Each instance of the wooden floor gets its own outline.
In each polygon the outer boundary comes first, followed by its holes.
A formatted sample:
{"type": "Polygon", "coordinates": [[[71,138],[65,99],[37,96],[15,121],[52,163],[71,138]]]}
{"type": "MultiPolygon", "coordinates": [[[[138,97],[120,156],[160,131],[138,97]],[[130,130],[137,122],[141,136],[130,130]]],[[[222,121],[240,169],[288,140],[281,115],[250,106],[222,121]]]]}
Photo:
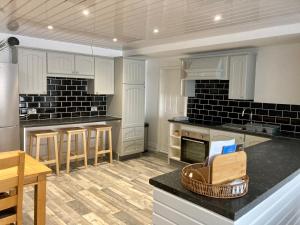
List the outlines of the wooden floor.
{"type": "MultiPolygon", "coordinates": [[[[121,162],[114,161],[112,164],[106,163],[100,165],[96,167],[90,166],[86,169],[75,170],[68,175],[63,173],[59,176],[52,175],[48,178],[47,187],[47,225],[67,225],[112,224],[130,224],[134,225],[145,224],[151,224],[152,206],[152,187],[149,183],[149,178],[174,170],[176,167],[169,166],[165,157],[155,154],[148,153],[139,158],[129,160],[121,162]]],[[[24,199],[24,225],[33,225],[33,188],[26,188],[24,199]]]]}

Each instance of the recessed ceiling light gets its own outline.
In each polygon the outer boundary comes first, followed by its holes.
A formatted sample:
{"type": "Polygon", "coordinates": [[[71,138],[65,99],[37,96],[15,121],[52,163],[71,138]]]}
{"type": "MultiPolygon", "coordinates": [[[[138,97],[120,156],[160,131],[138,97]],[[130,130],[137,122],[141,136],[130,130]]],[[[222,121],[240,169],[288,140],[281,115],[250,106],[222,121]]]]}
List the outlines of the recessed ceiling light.
{"type": "Polygon", "coordinates": [[[222,20],[222,15],[218,14],[219,15],[215,15],[214,20],[216,22],[222,20]]]}
{"type": "Polygon", "coordinates": [[[155,34],[159,33],[159,29],[158,28],[154,28],[153,31],[154,35],[155,34]]]}
{"type": "Polygon", "coordinates": [[[111,39],[114,41],[112,42],[117,42],[119,40],[116,38],[111,39]]]}
{"type": "Polygon", "coordinates": [[[51,30],[54,28],[52,25],[48,25],[47,27],[50,31],[51,30]]]}
{"type": "Polygon", "coordinates": [[[82,11],[83,15],[88,16],[90,14],[89,10],[85,9],[87,10],[84,10],[82,11]]]}

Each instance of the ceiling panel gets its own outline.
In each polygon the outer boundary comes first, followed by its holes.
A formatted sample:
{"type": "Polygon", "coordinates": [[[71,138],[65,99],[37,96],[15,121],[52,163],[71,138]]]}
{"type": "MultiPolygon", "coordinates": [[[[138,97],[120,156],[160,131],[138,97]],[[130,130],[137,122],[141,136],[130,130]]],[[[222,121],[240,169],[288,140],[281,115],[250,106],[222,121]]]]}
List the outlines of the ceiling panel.
{"type": "Polygon", "coordinates": [[[147,43],[156,40],[172,38],[187,35],[220,29],[235,25],[241,25],[250,23],[257,24],[261,24],[265,21],[272,21],[273,25],[283,23],[282,18],[294,15],[300,16],[300,0],[184,0],[0,0],[0,32],[8,32],[23,35],[90,45],[91,43],[96,46],[120,49],[132,46],[136,43],[147,43]],[[217,15],[221,15],[222,19],[216,22],[213,18],[217,15]],[[83,15],[83,10],[88,10],[90,15],[83,15]],[[153,34],[153,28],[159,29],[159,33],[153,34]],[[47,25],[51,25],[55,28],[51,30],[47,29],[47,25]],[[113,42],[112,38],[117,38],[119,42],[113,42]]]}

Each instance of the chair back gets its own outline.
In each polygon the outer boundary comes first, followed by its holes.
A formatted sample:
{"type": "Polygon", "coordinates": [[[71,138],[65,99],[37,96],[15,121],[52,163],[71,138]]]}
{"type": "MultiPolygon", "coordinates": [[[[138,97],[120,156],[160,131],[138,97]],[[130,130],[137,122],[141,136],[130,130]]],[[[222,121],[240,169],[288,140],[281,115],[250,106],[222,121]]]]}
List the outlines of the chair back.
{"type": "MultiPolygon", "coordinates": [[[[10,194],[0,199],[0,212],[8,209],[15,208],[15,213],[14,217],[18,225],[22,223],[22,206],[23,198],[24,176],[24,170],[25,152],[15,152],[6,155],[8,157],[0,157],[0,173],[4,178],[0,184],[0,192],[10,192],[10,194]]],[[[1,219],[0,220],[0,224],[2,224],[1,219]]],[[[6,222],[5,218],[2,219],[6,222]]]]}

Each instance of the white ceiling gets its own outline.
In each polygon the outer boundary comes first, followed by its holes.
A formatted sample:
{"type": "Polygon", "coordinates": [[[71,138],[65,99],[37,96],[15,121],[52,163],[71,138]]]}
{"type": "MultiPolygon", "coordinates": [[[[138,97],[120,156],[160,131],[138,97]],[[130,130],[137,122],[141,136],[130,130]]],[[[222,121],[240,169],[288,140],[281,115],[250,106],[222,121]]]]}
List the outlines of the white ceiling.
{"type": "Polygon", "coordinates": [[[174,40],[185,39],[196,33],[198,37],[206,36],[218,30],[227,31],[229,27],[238,27],[244,29],[255,26],[260,27],[270,24],[274,25],[288,23],[296,20],[300,21],[300,0],[0,0],[0,32],[10,33],[48,39],[105,47],[116,49],[131,49],[174,40]],[[215,22],[214,15],[222,15],[222,20],[215,22]],[[81,12],[88,9],[90,13],[87,17],[81,12]],[[159,33],[153,34],[153,28],[159,28],[159,33]],[[47,29],[48,24],[55,28],[51,30],[47,29]],[[118,38],[118,42],[114,43],[112,38],[118,38]],[[15,27],[17,31],[11,31],[15,27]]]}

